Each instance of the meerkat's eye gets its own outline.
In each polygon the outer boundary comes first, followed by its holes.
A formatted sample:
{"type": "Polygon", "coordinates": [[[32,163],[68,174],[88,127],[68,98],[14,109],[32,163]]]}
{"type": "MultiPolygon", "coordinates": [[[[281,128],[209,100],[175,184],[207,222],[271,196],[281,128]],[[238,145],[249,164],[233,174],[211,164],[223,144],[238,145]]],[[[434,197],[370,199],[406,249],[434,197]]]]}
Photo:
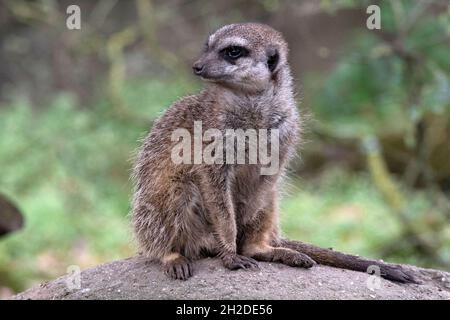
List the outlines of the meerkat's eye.
{"type": "Polygon", "coordinates": [[[268,57],[267,64],[270,71],[273,72],[275,69],[278,63],[279,59],[279,55],[277,51],[275,49],[275,52],[271,53],[268,57]]]}
{"type": "Polygon", "coordinates": [[[224,59],[230,62],[232,62],[240,58],[248,55],[248,51],[246,48],[238,46],[230,46],[220,51],[224,59]]]}

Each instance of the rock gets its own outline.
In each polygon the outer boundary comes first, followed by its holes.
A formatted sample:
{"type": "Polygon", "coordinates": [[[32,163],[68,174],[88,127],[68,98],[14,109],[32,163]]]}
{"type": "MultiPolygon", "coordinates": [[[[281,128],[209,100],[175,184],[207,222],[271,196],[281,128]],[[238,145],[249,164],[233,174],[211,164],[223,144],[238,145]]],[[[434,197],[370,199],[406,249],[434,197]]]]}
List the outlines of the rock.
{"type": "Polygon", "coordinates": [[[13,297],[15,299],[210,299],[378,299],[450,299],[450,273],[442,271],[427,269],[404,265],[422,284],[398,284],[363,273],[322,266],[315,266],[308,270],[290,267],[275,263],[260,263],[260,270],[245,270],[231,271],[224,268],[218,259],[206,259],[195,262],[195,275],[187,281],[171,280],[162,273],[159,266],[138,256],[108,263],[81,272],[81,280],[79,288],[72,289],[68,284],[74,284],[73,275],[67,275],[30,289],[13,297]]]}

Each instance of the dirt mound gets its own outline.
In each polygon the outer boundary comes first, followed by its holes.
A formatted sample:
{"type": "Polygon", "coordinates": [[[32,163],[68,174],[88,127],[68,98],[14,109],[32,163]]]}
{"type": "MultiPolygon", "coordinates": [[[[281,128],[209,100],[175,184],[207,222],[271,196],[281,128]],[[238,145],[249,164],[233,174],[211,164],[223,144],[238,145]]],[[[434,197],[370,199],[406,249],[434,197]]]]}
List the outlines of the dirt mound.
{"type": "Polygon", "coordinates": [[[412,271],[421,284],[398,284],[363,273],[322,266],[316,266],[309,270],[293,268],[274,263],[260,263],[260,270],[252,271],[247,270],[231,271],[225,269],[217,259],[205,259],[195,263],[195,275],[187,281],[179,281],[168,279],[156,264],[148,262],[142,257],[134,257],[101,265],[81,272],[81,285],[79,289],[70,289],[67,283],[77,283],[70,280],[68,275],[37,286],[17,295],[12,299],[450,299],[450,273],[442,271],[405,266],[408,270],[412,271]]]}

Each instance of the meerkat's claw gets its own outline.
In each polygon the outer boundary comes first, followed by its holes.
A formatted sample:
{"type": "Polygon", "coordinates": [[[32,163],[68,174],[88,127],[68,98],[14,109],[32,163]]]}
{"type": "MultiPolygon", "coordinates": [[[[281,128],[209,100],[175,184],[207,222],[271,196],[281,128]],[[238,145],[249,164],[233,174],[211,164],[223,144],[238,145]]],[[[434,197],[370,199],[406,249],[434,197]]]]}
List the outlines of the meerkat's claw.
{"type": "Polygon", "coordinates": [[[192,264],[188,259],[182,256],[179,257],[164,264],[164,271],[166,275],[173,279],[183,280],[187,280],[189,278],[193,275],[193,271],[192,264]]]}

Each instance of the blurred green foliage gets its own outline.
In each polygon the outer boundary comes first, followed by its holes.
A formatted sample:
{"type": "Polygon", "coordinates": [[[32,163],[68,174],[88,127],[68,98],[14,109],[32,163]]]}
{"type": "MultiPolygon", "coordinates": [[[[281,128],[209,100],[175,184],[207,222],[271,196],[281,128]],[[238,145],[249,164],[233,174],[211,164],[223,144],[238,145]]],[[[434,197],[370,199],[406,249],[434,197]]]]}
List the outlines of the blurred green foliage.
{"type": "Polygon", "coordinates": [[[60,95],[49,107],[42,111],[34,110],[27,101],[18,99],[9,106],[0,109],[0,165],[3,174],[0,178],[0,192],[8,195],[19,204],[26,217],[26,225],[24,229],[0,242],[0,282],[9,282],[15,289],[23,289],[31,280],[52,277],[62,274],[70,264],[90,266],[100,262],[133,254],[127,216],[129,209],[131,190],[129,176],[133,152],[139,145],[138,139],[144,136],[150,127],[152,118],[178,97],[195,89],[184,83],[155,81],[145,81],[135,81],[128,83],[124,91],[126,103],[134,107],[128,111],[134,119],[116,115],[110,103],[103,101],[84,109],[77,108],[74,99],[67,95],[60,95]],[[14,269],[10,274],[14,279],[1,279],[1,273],[14,269]]]}
{"type": "MultiPolygon", "coordinates": [[[[371,133],[378,134],[387,130],[404,131],[409,129],[418,121],[431,112],[440,116],[450,116],[450,50],[450,12],[441,12],[438,16],[426,15],[418,19],[417,15],[424,14],[419,10],[426,10],[425,2],[399,1],[382,1],[381,5],[382,19],[382,30],[369,32],[365,30],[357,30],[334,71],[325,79],[323,87],[316,87],[317,92],[313,110],[328,127],[343,128],[343,136],[358,136],[371,133]],[[364,121],[354,121],[354,117],[361,117],[364,121]],[[412,95],[417,95],[415,101],[411,100],[412,95]]],[[[346,5],[360,3],[356,1],[344,1],[346,5]]]]}
{"type": "MultiPolygon", "coordinates": [[[[373,179],[376,192],[383,196],[383,201],[400,227],[400,232],[390,240],[391,248],[384,255],[418,260],[421,265],[436,265],[448,269],[450,254],[449,216],[450,210],[448,195],[436,178],[445,171],[442,159],[449,159],[448,132],[450,124],[450,7],[430,15],[428,10],[438,2],[399,1],[380,1],[382,16],[382,29],[377,31],[357,30],[332,73],[323,80],[323,86],[315,86],[314,111],[319,121],[315,125],[316,131],[335,141],[345,139],[364,145],[367,156],[367,170],[373,179]],[[393,159],[393,154],[402,154],[401,167],[395,176],[389,172],[387,159],[393,159]]],[[[342,1],[343,6],[361,6],[359,1],[342,1]]],[[[390,233],[383,236],[386,240],[394,235],[390,233]]],[[[370,230],[365,235],[371,239],[370,230]]],[[[376,226],[376,220],[369,223],[376,226]]]]}
{"type": "MultiPolygon", "coordinates": [[[[390,240],[391,248],[384,255],[418,260],[423,265],[436,265],[448,269],[450,235],[448,230],[450,209],[448,195],[435,177],[445,171],[442,159],[449,159],[448,132],[450,124],[450,7],[435,14],[429,14],[430,7],[438,2],[417,2],[402,0],[398,1],[384,1],[380,3],[382,15],[382,29],[378,31],[357,30],[332,73],[325,78],[322,86],[315,86],[316,93],[313,102],[315,114],[320,121],[314,125],[316,131],[335,141],[347,139],[363,146],[367,155],[367,170],[374,182],[375,189],[383,198],[393,217],[400,225],[400,232],[390,240]],[[387,160],[394,157],[382,148],[385,147],[391,153],[402,154],[401,167],[395,176],[389,172],[387,160]],[[422,191],[418,191],[417,186],[422,186],[422,191]]],[[[354,1],[344,1],[346,6],[361,4],[354,1]]],[[[391,232],[382,237],[387,239],[393,236],[391,232]]],[[[376,221],[370,221],[371,225],[376,225],[376,221]]],[[[369,240],[371,231],[366,233],[369,240]]],[[[373,237],[373,244],[378,243],[373,237]]]]}

